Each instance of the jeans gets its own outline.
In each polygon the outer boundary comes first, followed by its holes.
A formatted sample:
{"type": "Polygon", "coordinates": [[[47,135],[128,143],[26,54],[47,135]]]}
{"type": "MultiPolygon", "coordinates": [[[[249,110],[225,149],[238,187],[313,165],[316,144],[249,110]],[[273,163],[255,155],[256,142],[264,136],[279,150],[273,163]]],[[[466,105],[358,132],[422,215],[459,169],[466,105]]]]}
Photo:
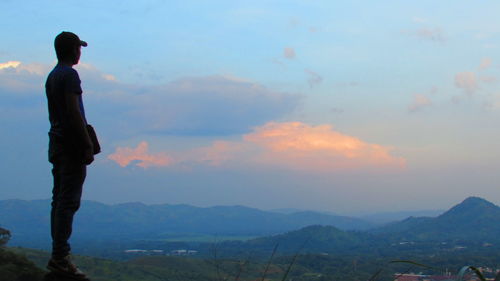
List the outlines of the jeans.
{"type": "Polygon", "coordinates": [[[70,252],[71,248],[68,242],[72,232],[73,217],[80,206],[83,185],[86,175],[86,165],[82,163],[81,154],[76,151],[73,146],[54,140],[52,137],[49,144],[49,160],[53,165],[52,171],[54,183],[52,192],[51,215],[51,234],[53,243],[52,258],[61,258],[67,256],[70,252]]]}

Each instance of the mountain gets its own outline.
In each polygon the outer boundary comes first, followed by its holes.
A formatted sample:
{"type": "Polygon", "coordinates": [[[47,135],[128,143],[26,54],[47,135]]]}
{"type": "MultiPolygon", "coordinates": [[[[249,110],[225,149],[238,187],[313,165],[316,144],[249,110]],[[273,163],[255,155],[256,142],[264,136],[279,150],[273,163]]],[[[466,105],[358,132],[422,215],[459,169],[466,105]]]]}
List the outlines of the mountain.
{"type": "Polygon", "coordinates": [[[366,215],[360,216],[360,218],[367,221],[380,226],[386,224],[403,220],[409,217],[436,217],[445,212],[445,210],[418,210],[416,211],[409,211],[389,212],[377,213],[366,215]]]}
{"type": "Polygon", "coordinates": [[[483,199],[475,197],[471,197],[435,218],[428,217],[410,218],[365,232],[353,231],[344,231],[332,226],[323,226],[319,225],[309,226],[282,234],[258,238],[242,242],[224,242],[220,247],[221,251],[235,254],[249,252],[256,254],[265,252],[270,253],[277,244],[280,252],[287,254],[292,254],[299,251],[307,253],[351,254],[372,254],[380,256],[391,255],[398,253],[417,253],[441,251],[450,252],[463,247],[460,245],[476,245],[473,249],[480,251],[494,251],[499,248],[500,240],[500,208],[493,204],[483,199]],[[450,242],[443,245],[442,242],[450,242]]]}
{"type": "Polygon", "coordinates": [[[277,209],[272,209],[268,211],[278,213],[283,214],[291,214],[305,211],[307,210],[292,208],[281,208],[277,209]]]}
{"type": "MultiPolygon", "coordinates": [[[[78,240],[90,239],[94,240],[160,239],[189,234],[203,234],[217,236],[260,236],[281,233],[314,224],[332,225],[342,229],[354,229],[358,230],[370,228],[372,225],[360,219],[338,216],[327,215],[314,212],[302,212],[290,214],[282,214],[255,209],[242,206],[218,206],[207,208],[201,208],[188,205],[147,205],[140,203],[129,203],[114,205],[108,205],[91,201],[83,201],[80,209],[75,218],[74,232],[73,239],[78,240]]],[[[21,200],[1,200],[0,205],[0,226],[4,226],[12,231],[12,237],[11,244],[23,245],[33,247],[37,246],[39,241],[49,241],[49,222],[50,200],[42,200],[27,201],[21,200]]]]}
{"type": "Polygon", "coordinates": [[[384,238],[376,236],[366,232],[344,231],[332,226],[311,225],[300,229],[277,235],[258,238],[238,243],[229,241],[222,244],[221,249],[226,251],[239,249],[243,252],[256,251],[265,251],[270,252],[277,244],[279,253],[292,254],[300,251],[302,253],[330,253],[341,254],[357,252],[366,252],[382,245],[390,245],[384,238]]]}
{"type": "Polygon", "coordinates": [[[375,229],[372,233],[384,234],[395,238],[407,240],[433,241],[456,240],[469,240],[489,242],[495,241],[500,242],[500,207],[484,199],[477,197],[470,197],[460,203],[436,218],[424,217],[411,217],[399,222],[393,223],[386,226],[375,229]]]}

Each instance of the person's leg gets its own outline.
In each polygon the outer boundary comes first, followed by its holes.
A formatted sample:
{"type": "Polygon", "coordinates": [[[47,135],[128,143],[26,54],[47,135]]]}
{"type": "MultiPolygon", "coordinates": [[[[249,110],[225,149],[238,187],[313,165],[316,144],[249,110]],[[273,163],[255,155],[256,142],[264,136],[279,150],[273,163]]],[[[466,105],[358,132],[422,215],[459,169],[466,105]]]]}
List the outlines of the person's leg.
{"type": "MultiPolygon", "coordinates": [[[[51,234],[52,240],[54,243],[56,233],[56,229],[55,226],[56,220],[55,218],[58,201],[57,200],[60,188],[60,167],[61,166],[56,163],[54,163],[52,168],[53,182],[52,196],[51,211],[50,217],[51,221],[51,234]]],[[[54,244],[53,242],[53,246],[54,248],[54,244]]]]}
{"type": "Polygon", "coordinates": [[[52,257],[55,259],[61,259],[69,255],[70,251],[70,246],[68,242],[72,232],[73,217],[80,206],[83,185],[86,175],[86,166],[73,159],[68,155],[63,155],[54,165],[53,173],[54,177],[54,182],[53,197],[51,215],[51,231],[53,242],[53,248],[52,257]]]}

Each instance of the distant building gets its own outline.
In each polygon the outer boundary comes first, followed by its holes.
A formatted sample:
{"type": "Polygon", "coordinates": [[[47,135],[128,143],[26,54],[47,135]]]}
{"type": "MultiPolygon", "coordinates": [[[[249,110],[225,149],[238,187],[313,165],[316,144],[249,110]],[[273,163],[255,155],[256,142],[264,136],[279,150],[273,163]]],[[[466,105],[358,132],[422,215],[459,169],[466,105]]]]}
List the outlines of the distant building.
{"type": "Polygon", "coordinates": [[[194,250],[178,249],[180,250],[174,250],[169,253],[172,255],[181,256],[194,255],[198,253],[198,251],[194,250]]]}
{"type": "Polygon", "coordinates": [[[395,274],[395,278],[394,281],[454,281],[456,277],[457,276],[449,275],[431,275],[411,274],[395,274]]]}
{"type": "Polygon", "coordinates": [[[123,251],[126,253],[146,253],[147,251],[148,250],[136,249],[130,249],[128,250],[123,251]]]}
{"type": "Polygon", "coordinates": [[[135,249],[130,249],[123,251],[128,254],[133,254],[150,255],[164,255],[164,250],[153,250],[135,249]]]}

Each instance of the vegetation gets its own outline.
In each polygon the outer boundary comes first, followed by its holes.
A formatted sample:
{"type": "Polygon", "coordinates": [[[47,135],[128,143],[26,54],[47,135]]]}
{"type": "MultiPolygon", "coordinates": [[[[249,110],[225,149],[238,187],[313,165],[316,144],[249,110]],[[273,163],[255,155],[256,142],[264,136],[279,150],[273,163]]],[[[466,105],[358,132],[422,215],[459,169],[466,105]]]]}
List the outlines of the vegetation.
{"type": "Polygon", "coordinates": [[[44,272],[35,266],[35,264],[22,255],[16,254],[6,249],[5,245],[8,241],[10,237],[10,232],[4,228],[0,228],[0,272],[1,280],[16,281],[33,281],[40,280],[43,276],[44,272]]]}
{"type": "MultiPolygon", "coordinates": [[[[161,281],[165,280],[200,281],[252,280],[279,281],[287,280],[302,281],[318,280],[322,281],[341,280],[350,281],[367,280],[371,281],[394,280],[394,273],[416,272],[426,274],[455,273],[459,279],[472,273],[482,276],[476,267],[463,267],[468,264],[484,267],[500,269],[500,239],[495,225],[490,227],[487,223],[496,222],[498,207],[481,199],[471,198],[435,219],[411,219],[389,226],[379,232],[344,231],[332,226],[315,225],[277,235],[241,241],[226,241],[207,243],[202,239],[194,242],[147,239],[134,241],[117,239],[113,242],[89,238],[84,245],[75,248],[78,252],[101,257],[75,256],[75,262],[95,281],[161,281]],[[154,256],[125,254],[123,249],[160,249],[167,253],[176,249],[198,249],[198,255],[181,257],[160,255],[154,256]],[[473,231],[475,226],[482,231],[481,235],[473,231]],[[421,233],[434,233],[430,239],[421,233]],[[391,262],[395,260],[410,260],[413,262],[391,262]],[[461,231],[469,234],[465,236],[456,236],[461,231]],[[450,232],[439,230],[447,225],[450,232]],[[390,228],[395,231],[387,232],[390,228]]],[[[8,276],[8,281],[26,280],[37,281],[44,275],[43,269],[49,257],[48,252],[19,248],[6,248],[5,244],[10,239],[10,232],[0,227],[0,276],[8,276]]]]}
{"type": "Polygon", "coordinates": [[[11,236],[10,231],[9,231],[5,229],[0,227],[0,247],[4,246],[9,240],[11,236]]]}
{"type": "MultiPolygon", "coordinates": [[[[239,258],[222,258],[216,253],[210,258],[175,257],[169,256],[145,256],[122,262],[105,259],[80,256],[74,256],[75,262],[95,281],[161,281],[165,280],[194,281],[213,281],[234,280],[247,281],[254,280],[281,281],[287,274],[287,280],[302,281],[318,280],[323,281],[344,280],[348,281],[365,280],[394,280],[393,273],[416,272],[427,274],[441,274],[447,271],[457,274],[465,263],[496,268],[500,268],[500,254],[493,256],[475,256],[471,254],[456,255],[451,253],[437,257],[425,256],[407,256],[405,257],[418,262],[410,263],[393,263],[391,259],[373,255],[340,255],[310,254],[278,255],[280,245],[274,251],[268,253],[268,257],[264,260],[247,256],[239,258]],[[421,263],[429,264],[433,267],[419,267],[421,263]]],[[[48,252],[19,248],[9,248],[6,252],[17,257],[24,257],[32,261],[40,267],[44,267],[49,257],[48,252]]],[[[41,270],[37,269],[39,274],[31,278],[39,278],[41,270]]],[[[31,281],[36,281],[41,279],[27,279],[31,281]]]]}

